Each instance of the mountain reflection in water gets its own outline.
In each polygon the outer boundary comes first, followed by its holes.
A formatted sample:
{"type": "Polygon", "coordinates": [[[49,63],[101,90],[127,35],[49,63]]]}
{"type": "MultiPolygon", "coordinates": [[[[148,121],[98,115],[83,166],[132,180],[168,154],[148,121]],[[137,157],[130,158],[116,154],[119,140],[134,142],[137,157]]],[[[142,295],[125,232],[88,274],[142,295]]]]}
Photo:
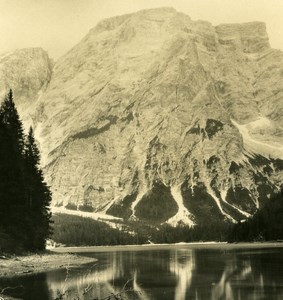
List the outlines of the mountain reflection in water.
{"type": "Polygon", "coordinates": [[[0,287],[21,285],[25,286],[21,291],[15,290],[13,295],[25,299],[56,299],[58,292],[68,291],[66,299],[73,299],[78,296],[82,299],[86,300],[101,299],[112,293],[117,293],[123,291],[123,299],[142,299],[146,300],[153,299],[161,300],[210,299],[214,300],[283,299],[283,249],[233,250],[191,249],[179,246],[179,248],[159,250],[126,251],[101,253],[87,253],[81,254],[98,258],[98,262],[94,265],[89,265],[75,269],[54,271],[36,275],[19,277],[8,279],[0,279],[0,287]]]}

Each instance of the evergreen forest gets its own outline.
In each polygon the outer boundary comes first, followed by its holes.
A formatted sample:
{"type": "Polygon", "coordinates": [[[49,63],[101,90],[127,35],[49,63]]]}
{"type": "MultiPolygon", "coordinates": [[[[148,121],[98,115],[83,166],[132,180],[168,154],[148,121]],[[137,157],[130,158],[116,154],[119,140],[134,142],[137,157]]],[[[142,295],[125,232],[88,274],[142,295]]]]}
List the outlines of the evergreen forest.
{"type": "Polygon", "coordinates": [[[51,201],[51,193],[47,185],[44,180],[43,173],[40,167],[40,153],[35,140],[32,126],[26,135],[24,132],[23,124],[20,118],[14,102],[12,89],[1,104],[0,111],[0,252],[9,252],[36,251],[44,249],[46,240],[51,234],[51,213],[49,210],[49,205],[51,201]]]}
{"type": "Polygon", "coordinates": [[[275,197],[271,199],[260,209],[250,218],[243,222],[240,222],[232,227],[228,233],[227,238],[228,242],[242,242],[265,241],[283,241],[283,190],[275,196],[275,197]]]}
{"type": "Polygon", "coordinates": [[[204,223],[193,227],[189,227],[181,223],[175,227],[165,224],[155,226],[139,221],[135,221],[118,223],[116,228],[111,228],[108,224],[88,218],[71,215],[59,214],[53,216],[54,224],[54,232],[52,237],[55,242],[63,244],[67,246],[84,246],[138,244],[155,243],[169,243],[190,242],[213,241],[223,242],[227,241],[231,243],[246,242],[283,241],[283,191],[271,199],[249,219],[233,224],[229,222],[215,221],[211,223],[204,223]]]}

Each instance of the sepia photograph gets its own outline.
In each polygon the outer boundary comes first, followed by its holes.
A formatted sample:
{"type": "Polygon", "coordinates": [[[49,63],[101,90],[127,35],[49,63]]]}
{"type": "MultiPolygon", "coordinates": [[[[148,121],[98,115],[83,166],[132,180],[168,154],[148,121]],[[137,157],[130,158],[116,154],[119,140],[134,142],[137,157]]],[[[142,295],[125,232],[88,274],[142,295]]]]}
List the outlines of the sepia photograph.
{"type": "Polygon", "coordinates": [[[283,0],[0,0],[0,300],[279,300],[283,298],[283,0]]]}

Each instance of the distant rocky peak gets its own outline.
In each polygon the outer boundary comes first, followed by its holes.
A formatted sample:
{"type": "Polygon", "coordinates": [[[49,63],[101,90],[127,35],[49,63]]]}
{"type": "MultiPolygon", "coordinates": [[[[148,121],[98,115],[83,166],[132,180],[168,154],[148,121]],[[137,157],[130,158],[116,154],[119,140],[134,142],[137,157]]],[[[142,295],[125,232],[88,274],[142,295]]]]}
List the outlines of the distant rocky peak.
{"type": "Polygon", "coordinates": [[[266,27],[265,23],[261,22],[248,22],[250,23],[236,24],[222,24],[215,27],[219,39],[219,43],[223,46],[231,49],[232,50],[241,49],[245,53],[253,53],[262,52],[270,48],[269,39],[267,34],[266,27]]]}
{"type": "Polygon", "coordinates": [[[41,48],[25,48],[23,49],[18,49],[12,52],[10,52],[0,57],[0,67],[1,77],[0,89],[1,93],[6,93],[9,88],[13,89],[15,96],[15,101],[20,102],[19,98],[26,98],[31,97],[30,102],[44,85],[46,87],[51,78],[53,63],[46,52],[41,48]]]}
{"type": "Polygon", "coordinates": [[[49,57],[47,52],[41,48],[26,48],[13,51],[0,56],[0,97],[3,98],[10,88],[13,90],[15,102],[26,127],[27,128],[31,125],[35,125],[33,118],[33,111],[35,107],[35,103],[45,90],[47,87],[51,79],[54,62],[49,57]]]}

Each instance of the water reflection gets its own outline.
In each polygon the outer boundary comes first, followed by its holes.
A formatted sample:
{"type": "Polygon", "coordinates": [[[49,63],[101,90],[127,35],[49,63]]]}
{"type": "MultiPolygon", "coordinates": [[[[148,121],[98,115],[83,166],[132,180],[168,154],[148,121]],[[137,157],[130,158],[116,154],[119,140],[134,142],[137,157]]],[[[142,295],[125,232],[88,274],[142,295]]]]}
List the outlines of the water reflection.
{"type": "Polygon", "coordinates": [[[11,295],[24,299],[51,299],[55,300],[59,293],[66,292],[66,299],[73,299],[77,297],[84,300],[101,299],[113,293],[123,292],[124,299],[142,299],[146,300],[159,299],[169,300],[202,299],[222,300],[271,299],[283,299],[283,250],[279,249],[253,250],[233,250],[225,251],[219,250],[197,249],[193,250],[185,247],[173,249],[99,253],[89,253],[84,255],[98,257],[98,263],[71,270],[54,271],[32,276],[17,277],[10,279],[0,279],[0,287],[21,285],[25,288],[18,290],[11,290],[11,295]]]}
{"type": "Polygon", "coordinates": [[[171,272],[176,275],[177,280],[177,284],[175,290],[175,300],[182,300],[186,299],[186,292],[190,287],[195,266],[194,252],[191,250],[174,250],[176,251],[171,251],[170,260],[170,272],[171,272]]]}

